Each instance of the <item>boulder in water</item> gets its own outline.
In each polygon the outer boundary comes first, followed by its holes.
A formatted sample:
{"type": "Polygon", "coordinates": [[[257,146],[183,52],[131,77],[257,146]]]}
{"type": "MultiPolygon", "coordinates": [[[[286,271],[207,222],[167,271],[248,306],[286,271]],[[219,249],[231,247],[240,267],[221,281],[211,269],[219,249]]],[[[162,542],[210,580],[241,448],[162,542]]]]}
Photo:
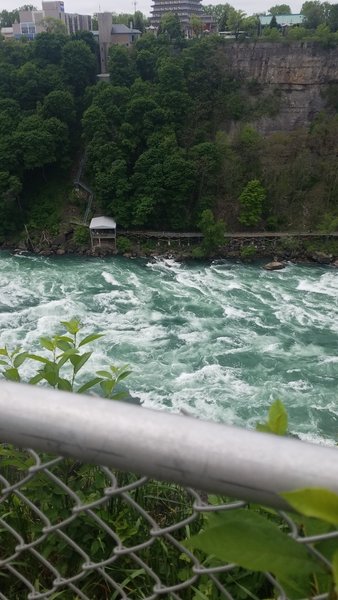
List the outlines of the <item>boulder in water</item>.
{"type": "Polygon", "coordinates": [[[271,262],[266,264],[263,268],[266,270],[272,271],[275,270],[280,270],[285,268],[286,266],[287,265],[283,262],[277,261],[273,261],[271,262]]]}

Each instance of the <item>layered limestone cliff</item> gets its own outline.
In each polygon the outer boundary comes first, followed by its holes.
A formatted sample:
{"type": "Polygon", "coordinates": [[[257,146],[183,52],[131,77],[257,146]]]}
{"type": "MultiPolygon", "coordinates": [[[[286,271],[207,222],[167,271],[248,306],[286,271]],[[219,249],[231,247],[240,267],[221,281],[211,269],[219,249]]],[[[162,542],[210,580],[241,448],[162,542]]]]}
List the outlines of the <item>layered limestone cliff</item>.
{"type": "Polygon", "coordinates": [[[338,47],[332,48],[326,48],[315,42],[294,42],[289,44],[265,42],[231,44],[224,49],[228,66],[235,72],[239,73],[246,79],[256,81],[264,87],[265,92],[274,91],[280,93],[280,111],[275,117],[262,117],[254,123],[261,133],[265,134],[280,130],[288,131],[301,127],[307,126],[313,119],[317,113],[325,109],[326,104],[325,95],[328,85],[338,83],[338,47]]]}

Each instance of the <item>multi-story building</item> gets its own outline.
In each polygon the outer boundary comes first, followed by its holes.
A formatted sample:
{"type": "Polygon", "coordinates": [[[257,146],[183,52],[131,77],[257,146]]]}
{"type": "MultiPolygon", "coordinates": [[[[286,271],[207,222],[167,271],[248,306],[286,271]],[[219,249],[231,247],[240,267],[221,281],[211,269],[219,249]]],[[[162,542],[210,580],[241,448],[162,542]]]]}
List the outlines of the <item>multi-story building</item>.
{"type": "Polygon", "coordinates": [[[34,39],[38,33],[42,33],[45,29],[43,23],[45,16],[43,11],[33,11],[19,10],[19,22],[13,22],[13,36],[16,40],[23,36],[29,39],[34,39]]]}
{"type": "Polygon", "coordinates": [[[69,14],[65,13],[64,2],[60,0],[55,1],[42,1],[42,10],[34,11],[19,10],[19,23],[13,23],[13,37],[17,39],[23,36],[33,40],[37,34],[46,31],[46,19],[54,19],[64,24],[69,35],[83,30],[90,31],[92,22],[90,15],[69,14]]]}
{"type": "Polygon", "coordinates": [[[211,31],[213,28],[214,22],[212,18],[204,12],[203,8],[201,5],[201,0],[153,0],[151,23],[152,26],[158,28],[162,18],[165,14],[170,13],[176,14],[179,18],[183,31],[186,35],[190,35],[191,31],[191,16],[198,16],[204,25],[205,29],[211,31]]]}
{"type": "Polygon", "coordinates": [[[63,23],[65,23],[65,16],[64,1],[42,1],[42,10],[44,14],[44,18],[53,18],[59,20],[63,23]]]}
{"type": "Polygon", "coordinates": [[[65,22],[68,34],[71,35],[76,33],[79,31],[92,31],[92,17],[89,15],[83,15],[77,14],[65,13],[65,22]]]}

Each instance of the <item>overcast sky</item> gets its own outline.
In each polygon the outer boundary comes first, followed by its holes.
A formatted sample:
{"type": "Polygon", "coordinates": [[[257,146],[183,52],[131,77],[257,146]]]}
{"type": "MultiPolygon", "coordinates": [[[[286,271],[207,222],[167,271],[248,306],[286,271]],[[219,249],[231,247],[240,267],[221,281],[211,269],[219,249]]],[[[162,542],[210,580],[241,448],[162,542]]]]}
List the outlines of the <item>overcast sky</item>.
{"type": "MultiPolygon", "coordinates": [[[[98,11],[125,12],[134,12],[134,0],[64,0],[66,12],[85,14],[91,14],[98,11]]],[[[272,5],[284,3],[284,0],[228,0],[231,5],[238,9],[240,8],[250,15],[256,12],[267,11],[272,5]]],[[[0,11],[4,9],[11,10],[25,3],[33,3],[37,8],[41,8],[41,2],[37,2],[33,0],[0,0],[0,11]]],[[[140,10],[148,16],[151,10],[152,0],[137,0],[137,10],[140,10]]],[[[290,3],[292,11],[296,13],[299,11],[303,1],[290,3]]],[[[221,4],[220,0],[205,0],[202,4],[221,4]]]]}

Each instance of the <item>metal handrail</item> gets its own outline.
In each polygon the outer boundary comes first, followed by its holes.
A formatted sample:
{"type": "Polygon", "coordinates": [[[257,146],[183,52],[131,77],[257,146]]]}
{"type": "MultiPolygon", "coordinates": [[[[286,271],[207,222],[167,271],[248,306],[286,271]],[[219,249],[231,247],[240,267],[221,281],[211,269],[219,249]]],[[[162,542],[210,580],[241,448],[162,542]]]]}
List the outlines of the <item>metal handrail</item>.
{"type": "Polygon", "coordinates": [[[170,481],[210,492],[223,494],[280,508],[288,507],[279,496],[280,492],[306,487],[323,487],[338,493],[338,455],[336,449],[307,443],[297,440],[223,425],[188,417],[89,396],[72,394],[21,384],[0,382],[0,441],[66,456],[71,456],[87,463],[100,464],[153,477],[160,480],[170,481]]]}

